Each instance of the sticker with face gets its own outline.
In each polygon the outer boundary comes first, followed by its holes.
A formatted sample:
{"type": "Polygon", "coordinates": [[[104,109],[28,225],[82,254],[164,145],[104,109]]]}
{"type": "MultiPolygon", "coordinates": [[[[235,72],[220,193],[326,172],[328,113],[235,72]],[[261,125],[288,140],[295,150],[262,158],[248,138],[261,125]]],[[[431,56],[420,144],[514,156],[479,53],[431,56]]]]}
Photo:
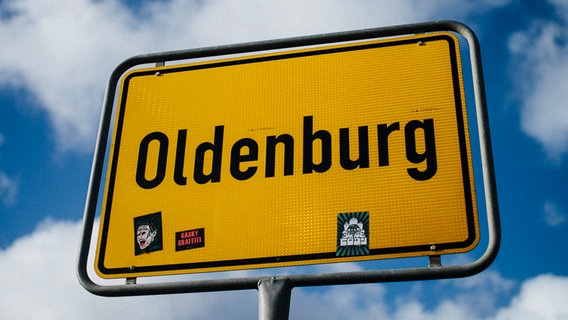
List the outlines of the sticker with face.
{"type": "Polygon", "coordinates": [[[134,218],[135,246],[135,255],[139,255],[139,254],[162,250],[162,229],[161,212],[154,213],[134,218]]]}
{"type": "Polygon", "coordinates": [[[152,225],[145,224],[138,227],[137,234],[137,240],[139,248],[142,250],[146,249],[153,241],[155,237],[157,232],[156,228],[152,225]]]}

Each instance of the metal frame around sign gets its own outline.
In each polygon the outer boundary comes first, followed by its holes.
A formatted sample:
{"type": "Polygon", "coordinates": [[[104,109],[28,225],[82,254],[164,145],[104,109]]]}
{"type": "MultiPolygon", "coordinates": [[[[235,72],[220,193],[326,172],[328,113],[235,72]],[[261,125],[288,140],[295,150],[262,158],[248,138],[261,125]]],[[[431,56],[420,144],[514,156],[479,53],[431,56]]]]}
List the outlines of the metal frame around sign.
{"type": "Polygon", "coordinates": [[[269,308],[263,311],[265,304],[261,301],[273,299],[275,294],[284,300],[289,299],[290,290],[294,287],[422,280],[466,277],[479,273],[488,267],[496,257],[499,248],[501,236],[496,187],[485,92],[479,45],[477,38],[471,29],[465,25],[453,20],[422,23],[285,39],[264,41],[144,55],[133,57],[120,64],[114,71],[110,77],[103,106],[84,215],[82,239],[78,258],[77,273],[80,284],[91,293],[102,296],[128,296],[255,289],[259,289],[260,312],[282,312],[269,308]],[[162,65],[166,62],[195,59],[263,51],[285,49],[368,39],[415,34],[441,31],[450,31],[462,35],[468,42],[478,131],[482,173],[487,217],[488,241],[484,254],[475,261],[461,266],[441,266],[439,256],[430,257],[430,266],[422,268],[414,268],[316,274],[303,274],[268,277],[264,276],[237,278],[138,284],[128,278],[125,285],[101,285],[94,282],[88,274],[87,264],[105,161],[106,151],[118,84],[125,72],[133,67],[145,64],[153,64],[162,65]]]}

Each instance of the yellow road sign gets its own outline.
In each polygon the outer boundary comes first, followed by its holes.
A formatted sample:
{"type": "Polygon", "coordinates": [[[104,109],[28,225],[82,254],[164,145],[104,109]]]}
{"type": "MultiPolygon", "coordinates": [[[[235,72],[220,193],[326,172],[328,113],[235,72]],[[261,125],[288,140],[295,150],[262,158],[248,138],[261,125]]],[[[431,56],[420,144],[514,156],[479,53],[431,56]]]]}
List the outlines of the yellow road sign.
{"type": "Polygon", "coordinates": [[[188,64],[134,70],[124,75],[119,96],[104,194],[95,268],[100,277],[109,278],[216,271],[459,253],[473,249],[479,240],[477,212],[458,39],[451,32],[441,32],[192,63],[188,64]]]}

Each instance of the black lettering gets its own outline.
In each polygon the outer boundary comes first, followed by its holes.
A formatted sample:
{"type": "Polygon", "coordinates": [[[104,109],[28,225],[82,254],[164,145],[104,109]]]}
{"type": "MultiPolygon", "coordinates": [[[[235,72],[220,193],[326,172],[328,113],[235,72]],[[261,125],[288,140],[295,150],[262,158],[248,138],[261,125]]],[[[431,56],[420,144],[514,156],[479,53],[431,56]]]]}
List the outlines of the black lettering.
{"type": "Polygon", "coordinates": [[[168,138],[163,132],[154,132],[147,135],[141,140],[139,150],[136,174],[136,182],[141,188],[150,189],[157,187],[163,180],[165,176],[167,159],[168,143],[168,138]],[[149,180],[146,177],[146,169],[149,145],[155,139],[159,144],[158,158],[155,177],[149,180]]]}
{"type": "Polygon", "coordinates": [[[304,117],[303,140],[303,174],[311,173],[314,171],[321,173],[327,171],[331,166],[332,160],[331,137],[330,133],[324,130],[320,130],[313,133],[313,117],[311,116],[304,117]],[[316,164],[313,161],[313,144],[314,140],[320,140],[321,144],[321,159],[320,163],[316,164]]]}
{"type": "MultiPolygon", "coordinates": [[[[370,167],[369,126],[358,126],[356,138],[352,128],[339,128],[338,146],[332,145],[335,140],[330,132],[324,129],[319,130],[315,129],[313,116],[305,116],[303,120],[302,155],[302,170],[305,175],[315,172],[324,173],[332,167],[332,148],[338,147],[336,155],[339,159],[339,165],[346,170],[370,167]]],[[[406,169],[409,176],[414,180],[423,181],[431,179],[437,173],[437,160],[434,124],[434,119],[410,120],[404,127],[404,138],[406,157],[410,164],[406,169]]],[[[162,183],[166,176],[169,139],[165,133],[156,131],[145,136],[140,142],[135,176],[136,182],[143,189],[154,189],[162,183]]],[[[193,178],[197,184],[220,182],[221,178],[224,141],[224,125],[215,126],[212,142],[207,141],[199,144],[195,150],[193,178]]],[[[266,137],[265,178],[275,177],[277,169],[282,172],[284,177],[294,175],[295,146],[294,137],[286,133],[266,137]]],[[[246,137],[238,140],[231,146],[228,170],[233,178],[241,181],[250,179],[257,173],[259,166],[259,143],[251,138],[246,137]]],[[[401,123],[396,122],[389,124],[377,124],[378,167],[390,166],[389,143],[402,142],[402,132],[394,136],[395,140],[391,137],[393,132],[401,130],[401,123]]],[[[188,137],[188,129],[178,129],[177,141],[173,171],[173,180],[177,185],[186,186],[188,180],[185,166],[188,137]]]]}
{"type": "Polygon", "coordinates": [[[361,126],[358,128],[359,146],[359,156],[357,160],[351,160],[350,155],[349,130],[348,128],[340,128],[340,143],[339,147],[340,151],[340,163],[343,168],[348,170],[352,170],[358,167],[363,168],[369,168],[369,154],[368,131],[368,126],[361,126]]]}
{"type": "Polygon", "coordinates": [[[255,174],[257,170],[257,166],[251,166],[241,172],[240,166],[241,162],[254,161],[258,160],[258,144],[253,139],[247,138],[243,138],[245,139],[238,140],[233,146],[231,150],[230,172],[233,177],[238,180],[245,180],[251,178],[255,174]],[[240,154],[243,147],[248,147],[248,154],[240,154]]]}
{"type": "Polygon", "coordinates": [[[194,181],[202,185],[208,182],[219,182],[221,175],[221,166],[223,142],[224,130],[224,126],[215,126],[214,143],[206,142],[202,143],[196,148],[194,170],[194,181]],[[204,169],[205,155],[206,151],[211,151],[213,154],[211,163],[212,167],[209,174],[204,173],[204,169]]]}
{"type": "Polygon", "coordinates": [[[186,185],[188,179],[183,175],[184,167],[187,132],[186,128],[184,130],[178,130],[178,138],[177,142],[176,155],[174,171],[174,181],[179,185],[186,185]]]}
{"type": "Polygon", "coordinates": [[[389,166],[389,149],[388,138],[391,133],[396,130],[400,130],[399,122],[396,122],[390,125],[385,124],[381,124],[377,126],[378,134],[378,146],[379,166],[389,166]]]}
{"type": "Polygon", "coordinates": [[[428,180],[434,176],[437,170],[437,163],[435,141],[433,119],[427,119],[423,121],[415,120],[409,122],[405,127],[406,156],[409,161],[415,164],[426,162],[426,167],[423,172],[416,168],[411,168],[407,169],[409,175],[414,179],[418,181],[428,180]],[[423,153],[418,153],[416,142],[416,132],[419,128],[423,130],[424,136],[424,149],[423,153]]]}
{"type": "Polygon", "coordinates": [[[275,136],[268,136],[267,141],[265,177],[275,177],[275,167],[276,149],[276,145],[282,143],[284,146],[284,176],[293,175],[294,167],[293,169],[294,155],[294,140],[292,136],[288,134],[284,134],[277,137],[275,136]]]}

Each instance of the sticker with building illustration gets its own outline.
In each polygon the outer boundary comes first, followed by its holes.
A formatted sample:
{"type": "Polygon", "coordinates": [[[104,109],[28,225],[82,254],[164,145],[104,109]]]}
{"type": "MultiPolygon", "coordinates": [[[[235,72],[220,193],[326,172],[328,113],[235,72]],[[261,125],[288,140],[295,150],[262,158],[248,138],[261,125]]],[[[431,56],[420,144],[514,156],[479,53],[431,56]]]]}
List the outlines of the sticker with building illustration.
{"type": "Polygon", "coordinates": [[[134,218],[135,251],[135,255],[139,255],[145,253],[162,250],[163,249],[162,242],[162,225],[161,212],[154,213],[134,218]]]}
{"type": "Polygon", "coordinates": [[[369,235],[369,212],[350,212],[348,213],[340,213],[337,217],[337,245],[336,256],[341,257],[369,255],[368,239],[369,235]]]}

